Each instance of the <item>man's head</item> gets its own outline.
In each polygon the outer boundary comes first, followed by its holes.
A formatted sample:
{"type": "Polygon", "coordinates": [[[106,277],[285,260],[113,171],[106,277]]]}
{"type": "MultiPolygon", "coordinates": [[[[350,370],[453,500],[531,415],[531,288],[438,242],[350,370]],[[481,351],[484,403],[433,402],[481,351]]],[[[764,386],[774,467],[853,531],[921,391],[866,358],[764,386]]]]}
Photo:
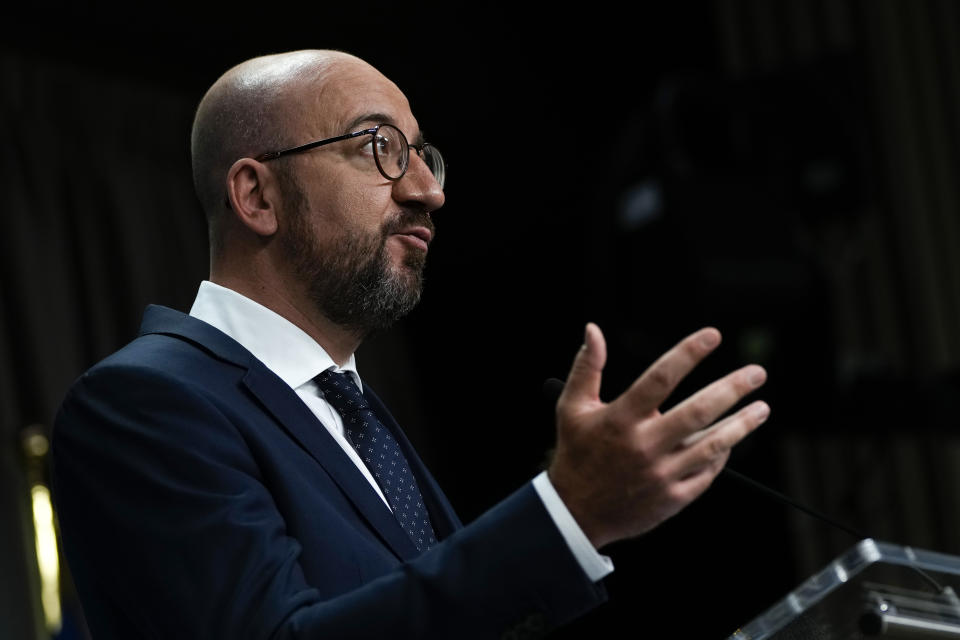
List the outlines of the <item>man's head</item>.
{"type": "Polygon", "coordinates": [[[419,127],[402,92],[374,68],[358,58],[334,51],[301,51],[252,59],[230,70],[214,83],[201,102],[193,126],[192,149],[195,187],[208,219],[211,237],[211,276],[240,289],[269,285],[295,305],[313,305],[327,320],[361,335],[387,325],[411,309],[419,297],[426,248],[434,232],[429,213],[443,205],[442,189],[416,151],[410,154],[407,172],[398,180],[387,179],[378,168],[373,153],[374,135],[366,134],[273,159],[255,160],[263,154],[374,127],[384,122],[395,126],[413,144],[421,143],[419,127]]]}

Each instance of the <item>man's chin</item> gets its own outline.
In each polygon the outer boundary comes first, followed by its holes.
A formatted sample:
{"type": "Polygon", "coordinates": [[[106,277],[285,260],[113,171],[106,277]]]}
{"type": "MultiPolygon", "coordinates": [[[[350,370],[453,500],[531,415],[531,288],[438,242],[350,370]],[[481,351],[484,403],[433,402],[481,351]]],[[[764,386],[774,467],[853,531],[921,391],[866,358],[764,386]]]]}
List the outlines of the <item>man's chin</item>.
{"type": "Polygon", "coordinates": [[[389,257],[388,263],[391,275],[404,281],[417,282],[421,282],[426,262],[426,252],[410,250],[398,252],[388,251],[389,257]]]}
{"type": "Polygon", "coordinates": [[[419,299],[423,283],[423,275],[422,268],[403,264],[394,268],[392,278],[403,291],[404,289],[406,297],[413,296],[419,299]]]}

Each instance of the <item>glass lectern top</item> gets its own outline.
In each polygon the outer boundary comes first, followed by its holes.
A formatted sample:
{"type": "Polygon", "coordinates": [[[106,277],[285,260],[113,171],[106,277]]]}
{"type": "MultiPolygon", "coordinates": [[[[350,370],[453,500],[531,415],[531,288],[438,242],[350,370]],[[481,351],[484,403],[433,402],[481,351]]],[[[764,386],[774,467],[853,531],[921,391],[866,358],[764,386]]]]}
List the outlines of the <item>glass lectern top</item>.
{"type": "Polygon", "coordinates": [[[960,557],[865,539],[833,561],[755,619],[736,631],[728,640],[846,640],[882,636],[904,638],[960,638],[960,602],[953,591],[960,588],[960,557]]]}

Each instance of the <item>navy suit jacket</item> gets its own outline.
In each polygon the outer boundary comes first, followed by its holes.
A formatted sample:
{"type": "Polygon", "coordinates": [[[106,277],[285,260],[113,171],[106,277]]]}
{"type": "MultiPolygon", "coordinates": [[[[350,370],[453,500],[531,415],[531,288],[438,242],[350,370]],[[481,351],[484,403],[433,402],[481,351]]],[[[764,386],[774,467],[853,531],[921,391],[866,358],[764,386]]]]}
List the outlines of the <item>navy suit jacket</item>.
{"type": "Polygon", "coordinates": [[[364,395],[403,448],[420,485],[441,543],[421,555],[357,468],[291,388],[238,343],[210,325],[174,310],[148,307],[139,337],[83,375],[71,388],[57,416],[53,435],[54,489],[66,555],[94,638],[412,638],[535,637],[605,600],[603,586],[588,581],[529,483],[465,528],[383,403],[365,386],[364,395]]]}

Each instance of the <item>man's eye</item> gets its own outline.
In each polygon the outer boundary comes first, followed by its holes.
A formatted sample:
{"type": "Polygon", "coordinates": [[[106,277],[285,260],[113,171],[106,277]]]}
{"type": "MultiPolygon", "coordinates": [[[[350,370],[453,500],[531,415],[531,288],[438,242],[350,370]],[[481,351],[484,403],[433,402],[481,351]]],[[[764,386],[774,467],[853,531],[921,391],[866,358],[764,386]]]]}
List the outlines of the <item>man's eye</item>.
{"type": "Polygon", "coordinates": [[[386,136],[378,135],[377,134],[376,139],[377,151],[381,154],[387,154],[391,149],[391,141],[386,136]]]}
{"type": "Polygon", "coordinates": [[[381,156],[389,154],[391,150],[391,141],[384,136],[380,135],[373,136],[373,137],[363,145],[362,150],[367,153],[372,153],[374,148],[373,144],[376,144],[376,151],[381,156]]]}

